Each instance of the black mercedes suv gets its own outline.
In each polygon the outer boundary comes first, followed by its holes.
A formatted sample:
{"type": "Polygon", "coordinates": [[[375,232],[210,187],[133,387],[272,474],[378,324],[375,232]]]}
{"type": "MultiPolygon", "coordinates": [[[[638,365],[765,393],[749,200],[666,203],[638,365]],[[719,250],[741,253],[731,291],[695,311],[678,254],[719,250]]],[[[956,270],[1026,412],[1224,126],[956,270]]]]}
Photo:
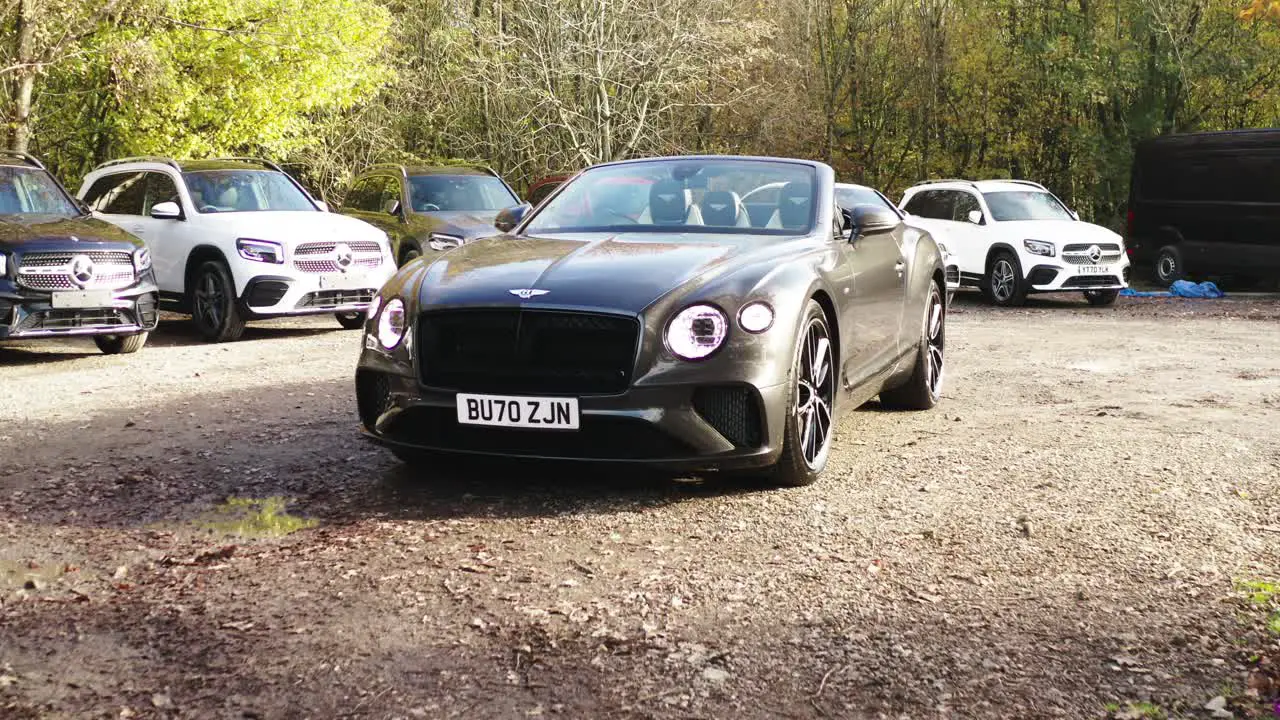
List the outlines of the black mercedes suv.
{"type": "Polygon", "coordinates": [[[108,354],[137,352],[158,322],[157,291],[149,253],[142,241],[105,222],[95,219],[32,155],[0,150],[0,340],[91,335],[101,351],[108,354]]]}

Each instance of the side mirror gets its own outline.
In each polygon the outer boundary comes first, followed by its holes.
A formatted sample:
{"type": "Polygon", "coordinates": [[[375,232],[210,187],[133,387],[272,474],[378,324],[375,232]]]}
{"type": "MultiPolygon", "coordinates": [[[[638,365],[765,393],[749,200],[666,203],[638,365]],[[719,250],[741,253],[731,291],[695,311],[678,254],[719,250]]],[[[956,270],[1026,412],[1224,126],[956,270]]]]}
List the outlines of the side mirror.
{"type": "Polygon", "coordinates": [[[151,209],[151,217],[155,219],[170,220],[180,219],[182,212],[178,203],[170,201],[156,204],[151,209]]]}
{"type": "Polygon", "coordinates": [[[524,218],[532,208],[527,202],[522,204],[502,210],[497,215],[494,221],[494,226],[500,231],[505,233],[513,230],[524,218]]]}
{"type": "Polygon", "coordinates": [[[390,215],[397,216],[401,215],[401,205],[399,199],[388,199],[384,204],[383,211],[390,215]]]}
{"type": "Polygon", "coordinates": [[[981,211],[977,210],[972,210],[968,212],[967,219],[974,224],[981,225],[983,222],[983,215],[981,211]]]}
{"type": "Polygon", "coordinates": [[[851,239],[855,225],[855,220],[853,210],[849,208],[840,207],[841,233],[842,237],[847,240],[851,239]]]}
{"type": "Polygon", "coordinates": [[[314,200],[314,203],[321,212],[330,212],[330,208],[326,202],[319,200],[314,200]]]}
{"type": "Polygon", "coordinates": [[[859,205],[852,209],[852,226],[851,240],[859,237],[890,232],[897,228],[901,225],[901,218],[895,213],[887,208],[868,205],[859,205]]]}
{"type": "Polygon", "coordinates": [[[1073,210],[1069,210],[1070,215],[1071,215],[1074,220],[1079,221],[1080,217],[1078,212],[1073,210]]]}

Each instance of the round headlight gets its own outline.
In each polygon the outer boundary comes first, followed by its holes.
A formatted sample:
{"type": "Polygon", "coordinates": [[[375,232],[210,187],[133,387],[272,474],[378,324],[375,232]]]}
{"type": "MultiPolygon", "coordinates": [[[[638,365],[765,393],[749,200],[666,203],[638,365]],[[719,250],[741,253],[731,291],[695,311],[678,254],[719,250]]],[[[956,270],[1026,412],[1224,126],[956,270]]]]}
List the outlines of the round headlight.
{"type": "Polygon", "coordinates": [[[763,302],[753,302],[743,307],[739,313],[739,324],[745,330],[752,333],[760,333],[770,328],[775,317],[773,311],[769,305],[763,302]]]}
{"type": "Polygon", "coordinates": [[[709,305],[694,305],[683,310],[672,319],[668,326],[666,336],[668,348],[677,356],[687,360],[699,360],[712,354],[723,342],[727,336],[728,324],[725,314],[717,308],[709,305]]]}
{"type": "Polygon", "coordinates": [[[378,340],[383,347],[389,350],[394,348],[405,335],[405,310],[403,300],[396,298],[387,302],[379,315],[377,327],[378,340]]]}

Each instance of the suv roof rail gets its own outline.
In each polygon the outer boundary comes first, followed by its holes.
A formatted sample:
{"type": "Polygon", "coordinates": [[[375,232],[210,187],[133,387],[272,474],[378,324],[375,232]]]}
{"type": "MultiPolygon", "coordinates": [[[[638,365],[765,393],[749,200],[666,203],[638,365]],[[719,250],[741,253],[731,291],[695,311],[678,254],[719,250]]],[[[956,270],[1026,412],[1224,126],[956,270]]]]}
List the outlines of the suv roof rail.
{"type": "Polygon", "coordinates": [[[284,173],[285,171],[277,164],[271,161],[261,158],[242,156],[231,156],[229,157],[224,157],[210,158],[214,161],[234,161],[256,163],[275,171],[284,173]]]}
{"type": "Polygon", "coordinates": [[[368,166],[365,170],[382,169],[393,169],[398,170],[400,175],[407,178],[408,176],[407,170],[404,164],[389,162],[383,163],[375,163],[368,166]]]}
{"type": "Polygon", "coordinates": [[[942,179],[932,179],[919,182],[911,187],[916,187],[926,185],[946,183],[956,183],[968,185],[976,188],[977,186],[975,182],[969,180],[950,178],[946,178],[942,179]]]}
{"type": "Polygon", "coordinates": [[[40,169],[46,169],[42,162],[35,157],[25,152],[13,150],[0,149],[0,156],[10,157],[19,159],[31,165],[40,169]]]}
{"type": "Polygon", "coordinates": [[[1003,181],[1006,182],[1031,186],[1048,192],[1048,189],[1043,185],[1029,180],[1013,179],[1003,181]]]}
{"type": "Polygon", "coordinates": [[[156,162],[166,164],[180,171],[182,170],[177,161],[169,157],[157,156],[132,156],[107,161],[95,166],[95,170],[111,166],[129,163],[142,162],[156,162]]]}

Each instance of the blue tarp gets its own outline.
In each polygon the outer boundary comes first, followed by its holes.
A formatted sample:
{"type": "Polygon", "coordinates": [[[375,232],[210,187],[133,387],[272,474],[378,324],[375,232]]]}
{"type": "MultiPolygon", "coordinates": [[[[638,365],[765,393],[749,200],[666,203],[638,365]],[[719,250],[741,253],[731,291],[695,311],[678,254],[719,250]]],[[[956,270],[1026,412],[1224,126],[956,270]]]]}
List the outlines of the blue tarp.
{"type": "Polygon", "coordinates": [[[1184,280],[1180,280],[1173,283],[1168,291],[1151,292],[1145,291],[1137,291],[1127,287],[1120,292],[1120,296],[1131,297],[1171,297],[1209,299],[1213,299],[1225,297],[1224,293],[1212,282],[1195,283],[1184,280]]]}

